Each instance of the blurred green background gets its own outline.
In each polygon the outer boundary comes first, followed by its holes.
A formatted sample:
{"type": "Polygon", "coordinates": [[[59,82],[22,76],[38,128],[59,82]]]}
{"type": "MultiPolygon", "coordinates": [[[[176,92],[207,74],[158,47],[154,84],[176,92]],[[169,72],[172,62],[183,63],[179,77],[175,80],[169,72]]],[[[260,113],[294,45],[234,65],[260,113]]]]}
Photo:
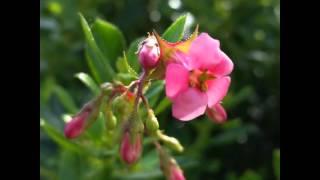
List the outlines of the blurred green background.
{"type": "MultiPolygon", "coordinates": [[[[205,179],[248,180],[277,179],[280,173],[280,102],[279,98],[280,70],[280,1],[274,0],[171,0],[115,0],[42,0],[40,6],[40,117],[45,120],[47,126],[40,128],[40,171],[41,179],[150,179],[162,179],[155,152],[149,147],[145,148],[142,160],[135,170],[126,170],[125,166],[119,162],[115,164],[108,162],[109,155],[94,156],[86,155],[73,151],[77,147],[62,138],[64,124],[63,115],[75,113],[81,106],[93,96],[89,89],[82,84],[74,75],[79,72],[90,73],[84,53],[85,40],[80,23],[78,12],[82,12],[90,25],[98,17],[117,26],[124,33],[127,49],[131,42],[155,29],[161,33],[179,16],[188,13],[186,25],[186,34],[190,34],[197,23],[201,32],[207,32],[212,36],[220,40],[223,51],[230,56],[236,66],[232,74],[232,82],[229,93],[223,103],[227,110],[229,118],[227,123],[220,125],[216,125],[203,116],[186,124],[176,121],[171,115],[170,104],[158,114],[160,126],[168,135],[176,137],[186,149],[182,154],[174,154],[184,170],[187,179],[205,179]]],[[[155,109],[164,97],[164,92],[161,88],[153,97],[155,109]]]]}

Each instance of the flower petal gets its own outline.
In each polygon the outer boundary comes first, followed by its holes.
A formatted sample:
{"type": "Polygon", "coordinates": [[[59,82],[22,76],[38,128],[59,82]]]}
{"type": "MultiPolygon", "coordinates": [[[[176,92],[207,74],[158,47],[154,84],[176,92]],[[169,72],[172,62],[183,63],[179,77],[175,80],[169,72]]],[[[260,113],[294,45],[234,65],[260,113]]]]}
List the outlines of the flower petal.
{"type": "Polygon", "coordinates": [[[212,67],[214,68],[210,68],[210,70],[216,77],[220,77],[228,75],[232,72],[234,65],[230,58],[222,51],[220,49],[220,62],[216,65],[212,67]]]}
{"type": "Polygon", "coordinates": [[[188,88],[188,84],[189,72],[185,67],[179,64],[171,63],[167,66],[165,78],[166,84],[165,86],[166,90],[166,96],[171,100],[176,97],[176,95],[182,91],[186,90],[188,88]]]}
{"type": "Polygon", "coordinates": [[[217,103],[217,104],[210,108],[207,108],[206,113],[209,118],[210,119],[215,122],[218,123],[222,123],[226,121],[227,119],[227,114],[225,110],[221,104],[219,103],[217,103]]]}
{"type": "Polygon", "coordinates": [[[190,66],[194,69],[206,69],[211,66],[213,66],[219,63],[220,61],[220,54],[219,50],[220,44],[218,40],[214,39],[211,37],[206,33],[201,33],[192,43],[189,54],[190,56],[190,66]]]}
{"type": "Polygon", "coordinates": [[[172,107],[172,112],[174,117],[180,120],[184,121],[188,121],[193,119],[201,115],[205,112],[208,101],[208,99],[206,93],[201,92],[198,90],[194,88],[188,88],[186,91],[182,92],[174,99],[172,107]]]}
{"type": "Polygon", "coordinates": [[[232,79],[228,76],[224,76],[226,77],[219,78],[212,80],[207,81],[208,85],[208,89],[207,93],[208,97],[208,107],[211,107],[216,104],[223,99],[227,92],[228,91],[231,80],[232,79]]]}
{"type": "Polygon", "coordinates": [[[178,52],[175,52],[171,61],[172,62],[183,65],[183,66],[189,71],[193,70],[192,66],[190,62],[191,62],[191,57],[188,55],[180,51],[176,51],[178,52]]]}

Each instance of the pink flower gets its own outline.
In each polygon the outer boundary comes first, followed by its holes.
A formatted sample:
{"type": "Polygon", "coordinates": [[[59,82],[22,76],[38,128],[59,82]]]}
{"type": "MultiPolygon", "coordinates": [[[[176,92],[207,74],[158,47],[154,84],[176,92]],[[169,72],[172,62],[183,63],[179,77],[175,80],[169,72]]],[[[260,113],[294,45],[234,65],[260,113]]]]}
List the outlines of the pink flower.
{"type": "Polygon", "coordinates": [[[220,49],[219,41],[212,38],[206,33],[201,33],[191,44],[189,52],[186,54],[179,52],[176,53],[175,63],[171,63],[167,66],[165,79],[166,83],[166,95],[173,103],[173,108],[172,112],[174,117],[183,121],[189,121],[205,113],[206,109],[213,107],[223,99],[228,91],[231,79],[228,75],[230,74],[233,69],[233,63],[229,57],[220,49]]]}
{"type": "Polygon", "coordinates": [[[90,113],[89,111],[84,111],[82,112],[76,116],[72,118],[72,120],[67,124],[66,125],[64,131],[65,136],[69,139],[72,139],[77,137],[82,134],[82,133],[85,129],[85,125],[87,120],[90,113]]]}
{"type": "Polygon", "coordinates": [[[174,165],[170,167],[170,173],[169,180],[185,180],[185,176],[184,178],[183,172],[180,168],[174,165]]]}
{"type": "Polygon", "coordinates": [[[160,55],[160,52],[159,45],[156,39],[153,35],[152,35],[148,37],[148,38],[141,42],[140,47],[139,45],[138,55],[139,61],[142,66],[145,70],[147,70],[155,68],[158,63],[160,55]]]}
{"type": "Polygon", "coordinates": [[[140,134],[137,134],[133,142],[131,141],[130,134],[127,130],[123,135],[120,150],[120,156],[122,159],[122,160],[128,164],[132,164],[136,162],[140,157],[142,151],[141,136],[140,134]]]}

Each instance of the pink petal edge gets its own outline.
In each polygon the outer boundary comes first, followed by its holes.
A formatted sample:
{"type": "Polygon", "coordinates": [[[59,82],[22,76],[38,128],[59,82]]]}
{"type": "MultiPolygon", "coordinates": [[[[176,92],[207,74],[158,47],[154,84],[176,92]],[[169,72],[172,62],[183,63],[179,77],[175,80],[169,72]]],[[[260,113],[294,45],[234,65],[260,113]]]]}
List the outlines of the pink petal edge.
{"type": "Polygon", "coordinates": [[[201,92],[198,90],[194,88],[188,88],[187,90],[179,94],[174,100],[172,107],[172,113],[174,117],[180,120],[185,121],[189,121],[195,118],[204,114],[207,106],[208,99],[206,93],[201,92]]]}

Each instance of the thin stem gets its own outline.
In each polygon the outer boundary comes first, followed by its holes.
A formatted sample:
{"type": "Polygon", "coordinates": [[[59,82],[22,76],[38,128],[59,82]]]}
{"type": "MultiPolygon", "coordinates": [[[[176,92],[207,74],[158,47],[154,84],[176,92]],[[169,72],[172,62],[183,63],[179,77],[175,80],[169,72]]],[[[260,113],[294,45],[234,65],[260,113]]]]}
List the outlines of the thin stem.
{"type": "Polygon", "coordinates": [[[147,98],[143,95],[141,95],[141,98],[144,104],[147,109],[151,109],[150,108],[147,98]]]}
{"type": "Polygon", "coordinates": [[[156,147],[157,150],[159,151],[163,151],[162,148],[161,144],[157,141],[159,140],[156,140],[153,142],[156,147]]]}
{"type": "Polygon", "coordinates": [[[134,81],[127,86],[127,88],[129,91],[133,91],[134,87],[135,88],[139,81],[137,80],[134,81]]]}
{"type": "Polygon", "coordinates": [[[143,72],[139,79],[138,84],[138,90],[136,96],[136,98],[134,104],[134,109],[137,114],[138,111],[138,106],[139,100],[142,95],[142,90],[145,82],[146,76],[147,78],[147,74],[144,70],[143,72]]]}

